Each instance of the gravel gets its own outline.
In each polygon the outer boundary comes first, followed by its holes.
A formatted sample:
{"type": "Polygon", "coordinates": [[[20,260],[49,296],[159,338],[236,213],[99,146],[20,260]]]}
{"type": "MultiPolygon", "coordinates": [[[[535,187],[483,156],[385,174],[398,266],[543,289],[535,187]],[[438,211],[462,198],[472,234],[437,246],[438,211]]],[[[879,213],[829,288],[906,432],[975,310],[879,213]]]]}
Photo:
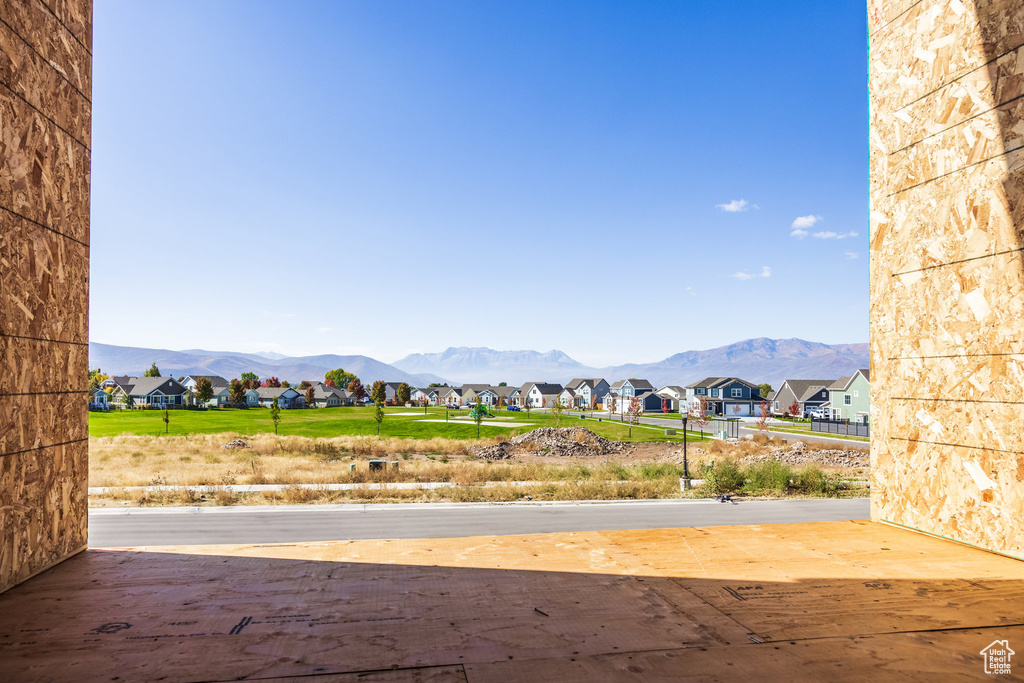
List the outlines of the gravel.
{"type": "Polygon", "coordinates": [[[522,454],[533,454],[563,457],[583,457],[627,452],[633,449],[632,445],[606,439],[582,427],[560,428],[549,428],[545,427],[514,437],[508,441],[486,447],[477,447],[472,451],[478,456],[491,460],[507,459],[522,454]]]}

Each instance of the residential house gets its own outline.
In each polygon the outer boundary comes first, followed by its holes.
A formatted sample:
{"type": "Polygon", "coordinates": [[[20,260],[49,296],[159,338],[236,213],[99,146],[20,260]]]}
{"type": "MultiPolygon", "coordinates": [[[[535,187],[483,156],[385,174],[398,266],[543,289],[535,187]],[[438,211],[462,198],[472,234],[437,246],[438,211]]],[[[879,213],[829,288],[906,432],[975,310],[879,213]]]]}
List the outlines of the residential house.
{"type": "Polygon", "coordinates": [[[229,382],[224,378],[219,376],[187,375],[180,382],[187,390],[194,393],[199,380],[204,378],[209,380],[216,394],[220,388],[228,388],[229,382]]]}
{"type": "Polygon", "coordinates": [[[559,402],[566,407],[576,407],[576,403],[577,395],[575,391],[569,388],[564,388],[559,396],[559,402]]]}
{"type": "Polygon", "coordinates": [[[429,391],[428,389],[411,387],[410,394],[410,399],[413,404],[421,404],[423,401],[428,399],[429,391]]]}
{"type": "Polygon", "coordinates": [[[435,406],[440,405],[444,405],[444,397],[450,387],[444,386],[438,387],[428,387],[427,392],[427,397],[430,404],[435,406]]]}
{"type": "Polygon", "coordinates": [[[665,407],[670,411],[678,411],[680,408],[680,404],[686,402],[686,388],[676,385],[667,385],[657,390],[656,393],[664,398],[668,401],[665,407]]]}
{"type": "Polygon", "coordinates": [[[490,389],[490,385],[486,384],[464,384],[460,387],[461,391],[462,403],[465,405],[474,405],[477,401],[477,396],[479,392],[490,389]]]}
{"type": "MultiPolygon", "coordinates": [[[[312,405],[307,404],[308,407],[322,408],[346,406],[347,405],[354,405],[355,399],[354,395],[346,390],[337,387],[333,387],[321,382],[312,383],[313,395],[313,400],[312,405]]],[[[304,391],[301,396],[305,399],[304,391]]]]}
{"type": "Polygon", "coordinates": [[[107,410],[110,406],[109,395],[102,389],[98,389],[95,390],[90,398],[90,408],[97,408],[103,410],[107,410]]]}
{"type": "Polygon", "coordinates": [[[648,380],[633,378],[618,381],[610,385],[608,391],[603,398],[602,402],[605,407],[611,406],[614,408],[610,412],[621,414],[628,412],[631,400],[634,396],[655,391],[653,386],[648,380]]]}
{"type": "Polygon", "coordinates": [[[248,389],[245,393],[245,404],[250,407],[257,407],[260,402],[260,397],[259,393],[257,389],[248,389]]]}
{"type": "Polygon", "coordinates": [[[524,406],[535,407],[543,407],[548,405],[553,401],[558,400],[563,388],[560,384],[536,382],[530,382],[523,385],[520,389],[521,395],[525,402],[524,406]]]}
{"type": "Polygon", "coordinates": [[[115,382],[115,387],[110,398],[113,403],[128,407],[133,406],[149,406],[159,408],[184,405],[186,390],[178,381],[170,377],[116,377],[115,382]]]}
{"type": "Polygon", "coordinates": [[[507,401],[509,406],[516,406],[523,407],[522,392],[520,388],[514,387],[508,394],[507,401]]]}
{"type": "Polygon", "coordinates": [[[304,405],[304,396],[292,388],[276,387],[261,387],[255,389],[258,399],[258,405],[265,407],[271,407],[273,403],[274,398],[277,398],[278,407],[282,409],[301,407],[304,405]]]}
{"type": "Polygon", "coordinates": [[[460,406],[463,404],[463,393],[461,387],[446,387],[441,394],[441,401],[443,405],[460,406]]]}
{"type": "MultiPolygon", "coordinates": [[[[633,397],[640,402],[643,412],[663,412],[667,405],[668,399],[659,394],[654,391],[645,391],[633,397]]],[[[626,403],[625,412],[629,412],[633,398],[626,403]]]]}
{"type": "Polygon", "coordinates": [[[480,403],[487,406],[495,406],[498,402],[498,393],[493,388],[490,387],[478,390],[476,393],[474,403],[480,403]]]}
{"type": "Polygon", "coordinates": [[[869,423],[870,396],[870,381],[868,369],[861,369],[850,376],[841,378],[828,387],[829,395],[829,401],[822,406],[826,411],[829,417],[834,420],[846,420],[859,423],[869,423]]]}
{"type": "Polygon", "coordinates": [[[794,417],[805,417],[809,410],[819,408],[830,400],[828,387],[833,384],[835,380],[787,380],[783,382],[782,386],[769,397],[772,407],[772,413],[780,415],[788,413],[794,417]],[[796,410],[792,409],[795,402],[796,410]]]}
{"type": "Polygon", "coordinates": [[[690,412],[699,399],[704,398],[708,413],[725,417],[741,417],[759,415],[760,405],[764,400],[757,385],[735,377],[710,377],[686,386],[686,409],[690,412]]]}
{"type": "Polygon", "coordinates": [[[576,393],[574,405],[578,408],[583,409],[600,409],[601,399],[610,391],[610,386],[607,381],[602,378],[573,378],[565,387],[572,390],[576,393]]]}
{"type": "Polygon", "coordinates": [[[518,392],[518,388],[511,387],[507,386],[493,386],[489,389],[496,394],[497,400],[496,405],[502,405],[506,406],[511,405],[512,394],[518,392]]]}

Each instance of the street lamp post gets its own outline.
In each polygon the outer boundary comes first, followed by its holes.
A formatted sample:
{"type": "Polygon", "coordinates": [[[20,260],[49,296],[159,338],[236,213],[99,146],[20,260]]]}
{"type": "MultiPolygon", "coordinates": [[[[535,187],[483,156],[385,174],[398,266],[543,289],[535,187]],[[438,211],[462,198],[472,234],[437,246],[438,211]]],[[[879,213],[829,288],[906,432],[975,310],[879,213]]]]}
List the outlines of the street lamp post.
{"type": "Polygon", "coordinates": [[[689,479],[688,469],[687,446],[687,427],[688,417],[685,413],[682,417],[683,426],[684,446],[684,478],[689,479]]]}

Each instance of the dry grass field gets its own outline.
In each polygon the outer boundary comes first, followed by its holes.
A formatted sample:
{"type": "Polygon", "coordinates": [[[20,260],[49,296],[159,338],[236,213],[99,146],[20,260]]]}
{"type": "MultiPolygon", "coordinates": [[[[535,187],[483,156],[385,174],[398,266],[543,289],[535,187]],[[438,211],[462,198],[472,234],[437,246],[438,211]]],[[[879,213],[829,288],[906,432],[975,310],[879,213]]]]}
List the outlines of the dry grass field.
{"type": "Polygon", "coordinates": [[[678,484],[683,471],[676,444],[644,444],[637,450],[610,456],[559,458],[532,452],[516,458],[494,462],[475,456],[474,448],[506,441],[504,434],[484,442],[442,438],[414,439],[347,436],[324,438],[262,434],[246,437],[247,448],[223,448],[239,435],[230,433],[180,436],[119,436],[90,438],[90,487],[176,487],[170,490],[119,490],[89,497],[92,505],[207,505],[371,502],[400,502],[634,499],[672,498],[687,495],[709,495],[743,489],[751,495],[842,495],[835,484],[842,472],[826,472],[812,465],[796,470],[736,464],[776,444],[766,438],[734,444],[712,442],[690,450],[691,476],[707,476],[713,488],[684,494],[678,484]],[[455,483],[455,487],[399,490],[383,487],[381,483],[455,483]],[[284,487],[277,491],[233,492],[215,487],[272,483],[284,487]],[[350,491],[328,491],[299,485],[356,484],[350,491]],[[389,465],[382,471],[370,471],[368,460],[385,459],[389,465]],[[752,475],[755,487],[748,485],[752,475]]]}

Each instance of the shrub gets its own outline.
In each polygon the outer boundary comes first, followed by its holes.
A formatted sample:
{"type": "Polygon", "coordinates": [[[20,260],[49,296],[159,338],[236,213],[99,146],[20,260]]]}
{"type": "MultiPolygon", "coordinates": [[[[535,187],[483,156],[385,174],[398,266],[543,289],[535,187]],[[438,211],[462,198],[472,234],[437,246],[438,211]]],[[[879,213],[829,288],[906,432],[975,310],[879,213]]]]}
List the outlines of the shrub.
{"type": "Polygon", "coordinates": [[[794,477],[790,468],[775,460],[771,460],[752,464],[746,472],[748,481],[746,488],[752,492],[772,491],[781,493],[786,491],[790,486],[790,480],[794,477]]]}

